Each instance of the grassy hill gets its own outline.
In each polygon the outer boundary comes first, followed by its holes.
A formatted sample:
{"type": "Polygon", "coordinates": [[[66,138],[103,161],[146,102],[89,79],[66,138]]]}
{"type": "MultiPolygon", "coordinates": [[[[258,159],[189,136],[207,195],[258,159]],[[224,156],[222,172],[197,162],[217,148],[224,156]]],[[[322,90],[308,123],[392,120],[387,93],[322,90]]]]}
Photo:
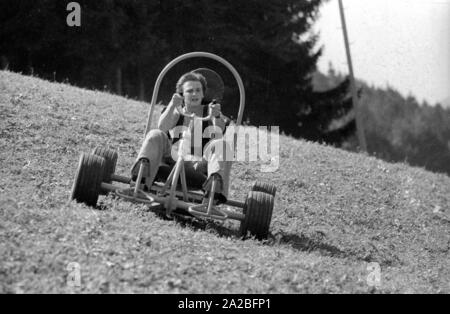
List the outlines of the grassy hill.
{"type": "Polygon", "coordinates": [[[68,200],[80,152],[89,152],[97,145],[108,146],[119,151],[118,173],[126,175],[137,153],[144,130],[148,104],[94,91],[90,91],[3,71],[0,75],[0,292],[113,292],[264,293],[378,292],[423,293],[450,292],[450,207],[450,178],[401,164],[390,164],[371,157],[282,136],[280,146],[280,170],[274,173],[260,173],[258,163],[235,163],[232,171],[231,198],[243,201],[254,180],[270,181],[278,186],[270,238],[264,242],[238,239],[238,223],[218,224],[193,220],[165,220],[142,205],[132,204],[110,196],[100,198],[100,209],[93,209],[68,200]],[[67,285],[68,265],[75,262],[81,266],[81,288],[67,285]],[[371,278],[371,262],[381,266],[381,282],[378,288],[371,287],[367,281],[371,278]]]}

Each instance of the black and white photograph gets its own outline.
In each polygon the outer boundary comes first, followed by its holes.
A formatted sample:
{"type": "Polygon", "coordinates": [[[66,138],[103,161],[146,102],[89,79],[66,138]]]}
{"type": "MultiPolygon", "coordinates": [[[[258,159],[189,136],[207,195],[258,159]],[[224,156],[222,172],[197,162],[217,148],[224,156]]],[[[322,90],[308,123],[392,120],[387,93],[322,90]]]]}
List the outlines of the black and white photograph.
{"type": "Polygon", "coordinates": [[[164,295],[167,299],[150,298],[169,310],[199,312],[239,310],[279,311],[283,304],[296,305],[292,295],[317,294],[450,294],[450,0],[37,0],[0,0],[0,294],[139,294],[164,295]]]}

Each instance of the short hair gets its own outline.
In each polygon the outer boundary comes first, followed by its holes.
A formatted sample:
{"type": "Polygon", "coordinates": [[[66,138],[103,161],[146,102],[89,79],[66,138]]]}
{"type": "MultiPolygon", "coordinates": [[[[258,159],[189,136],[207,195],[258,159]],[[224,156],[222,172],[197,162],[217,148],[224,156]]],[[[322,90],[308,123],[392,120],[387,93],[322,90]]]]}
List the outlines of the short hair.
{"type": "Polygon", "coordinates": [[[183,84],[188,81],[197,81],[201,83],[204,96],[206,93],[207,87],[207,83],[205,78],[202,74],[194,72],[188,72],[181,76],[179,80],[177,81],[176,86],[176,92],[182,94],[183,92],[183,84]]]}

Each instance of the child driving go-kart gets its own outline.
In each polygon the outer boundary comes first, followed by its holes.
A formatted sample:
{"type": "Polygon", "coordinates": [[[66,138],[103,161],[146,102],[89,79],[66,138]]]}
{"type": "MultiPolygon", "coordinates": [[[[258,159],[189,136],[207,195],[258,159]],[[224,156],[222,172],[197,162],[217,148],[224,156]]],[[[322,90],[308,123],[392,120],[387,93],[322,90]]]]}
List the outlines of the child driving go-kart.
{"type": "Polygon", "coordinates": [[[274,203],[276,187],[269,183],[255,182],[248,193],[244,202],[230,199],[229,194],[230,171],[236,152],[235,140],[230,144],[226,139],[232,138],[236,135],[229,126],[230,120],[221,113],[221,102],[224,91],[224,84],[220,76],[213,70],[201,68],[182,75],[175,85],[175,92],[167,106],[163,109],[156,128],[152,129],[151,124],[161,82],[168,71],[176,64],[187,59],[200,57],[212,59],[222,64],[233,74],[239,89],[239,108],[235,126],[240,127],[245,105],[245,92],[242,80],[235,68],[223,58],[209,52],[192,52],[179,56],[168,63],[160,73],[155,84],[150,104],[144,138],[137,157],[132,166],[130,178],[115,173],[118,155],[115,150],[102,147],[95,147],[91,154],[81,154],[75,175],[70,198],[90,206],[96,206],[99,195],[111,193],[122,199],[147,205],[154,210],[164,210],[167,217],[178,215],[222,221],[230,219],[240,221],[239,233],[244,237],[248,235],[261,239],[268,238],[274,203]]]}
{"type": "Polygon", "coordinates": [[[227,160],[227,154],[231,149],[230,145],[225,141],[223,133],[230,120],[221,114],[221,106],[215,99],[210,102],[205,97],[208,87],[207,82],[202,73],[208,73],[211,77],[214,72],[203,69],[183,74],[176,84],[176,92],[167,106],[163,110],[159,119],[158,128],[148,132],[142,144],[136,161],[132,167],[131,174],[133,178],[137,178],[140,162],[145,164],[143,178],[146,189],[151,186],[157,175],[160,179],[164,177],[164,170],[158,173],[161,164],[166,166],[173,167],[177,159],[177,152],[182,151],[185,155],[185,166],[188,185],[202,189],[206,192],[210,191],[213,179],[217,180],[215,195],[218,202],[225,203],[228,195],[229,178],[232,160],[227,160]],[[193,114],[200,118],[211,117],[208,121],[189,116],[193,114]],[[180,136],[184,138],[184,142],[179,141],[180,136]],[[178,138],[174,136],[178,133],[178,138]],[[180,144],[185,146],[180,148],[180,144]]]}

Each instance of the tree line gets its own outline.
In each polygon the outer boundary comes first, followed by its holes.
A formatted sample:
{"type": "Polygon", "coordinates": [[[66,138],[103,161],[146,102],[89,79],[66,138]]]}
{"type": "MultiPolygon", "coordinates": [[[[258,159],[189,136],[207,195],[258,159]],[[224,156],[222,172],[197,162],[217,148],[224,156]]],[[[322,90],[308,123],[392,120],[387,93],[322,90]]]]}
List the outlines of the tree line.
{"type": "MultiPolygon", "coordinates": [[[[221,0],[80,0],[81,22],[79,27],[69,27],[66,22],[68,1],[54,0],[29,1],[1,0],[0,5],[0,53],[2,68],[34,75],[57,81],[68,81],[72,84],[93,89],[99,89],[143,100],[149,100],[158,73],[172,59],[189,51],[205,51],[215,53],[230,61],[238,70],[243,78],[247,93],[247,102],[244,119],[255,125],[278,125],[283,132],[297,137],[337,144],[355,132],[353,119],[342,120],[352,108],[349,93],[349,83],[345,81],[324,93],[313,90],[312,79],[321,50],[317,45],[317,35],[312,32],[312,26],[318,14],[322,0],[249,0],[243,1],[221,0]],[[332,131],[329,126],[335,120],[342,121],[332,131]]],[[[185,71],[201,66],[209,66],[217,70],[223,77],[226,83],[224,112],[232,117],[237,111],[238,96],[237,87],[229,73],[214,62],[202,60],[192,60],[174,68],[163,82],[160,97],[163,102],[167,101],[173,91],[176,78],[185,71]]]]}
{"type": "MultiPolygon", "coordinates": [[[[368,148],[368,153],[391,162],[406,162],[411,165],[423,167],[431,171],[445,173],[450,176],[450,108],[445,108],[440,104],[431,105],[425,101],[421,103],[412,95],[403,96],[395,89],[389,86],[383,88],[370,86],[362,81],[358,82],[363,120],[368,148]]],[[[316,89],[327,89],[340,84],[346,80],[345,76],[335,72],[331,66],[327,74],[315,73],[313,83],[316,89]]],[[[342,147],[351,150],[356,150],[357,143],[355,136],[351,136],[342,142],[342,147]]]]}

